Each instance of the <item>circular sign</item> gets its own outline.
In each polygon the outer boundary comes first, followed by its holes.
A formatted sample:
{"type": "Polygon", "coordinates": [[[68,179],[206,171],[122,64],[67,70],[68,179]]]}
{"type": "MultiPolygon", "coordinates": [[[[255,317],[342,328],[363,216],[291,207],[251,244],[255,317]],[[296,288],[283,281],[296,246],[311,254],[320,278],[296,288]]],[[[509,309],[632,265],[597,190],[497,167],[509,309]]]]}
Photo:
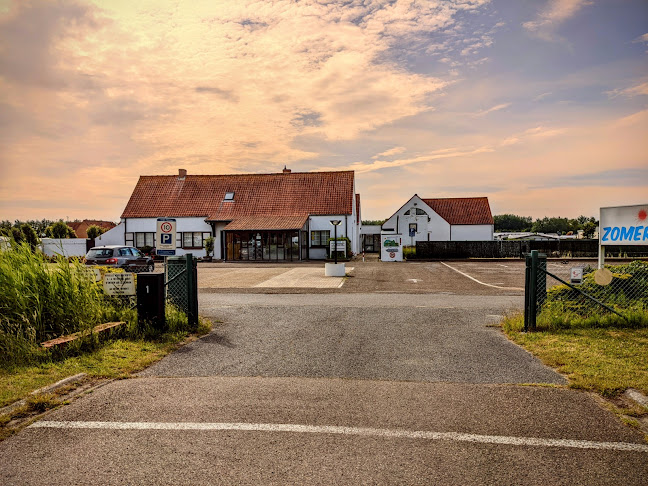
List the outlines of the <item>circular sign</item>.
{"type": "Polygon", "coordinates": [[[162,232],[167,233],[171,232],[173,228],[173,225],[169,222],[163,222],[160,227],[160,228],[162,232]]]}
{"type": "Polygon", "coordinates": [[[389,254],[390,258],[395,258],[396,255],[395,252],[390,252],[389,254]]]}
{"type": "Polygon", "coordinates": [[[603,268],[597,270],[594,275],[595,282],[599,285],[604,286],[610,284],[613,278],[612,273],[607,269],[603,268]]]}

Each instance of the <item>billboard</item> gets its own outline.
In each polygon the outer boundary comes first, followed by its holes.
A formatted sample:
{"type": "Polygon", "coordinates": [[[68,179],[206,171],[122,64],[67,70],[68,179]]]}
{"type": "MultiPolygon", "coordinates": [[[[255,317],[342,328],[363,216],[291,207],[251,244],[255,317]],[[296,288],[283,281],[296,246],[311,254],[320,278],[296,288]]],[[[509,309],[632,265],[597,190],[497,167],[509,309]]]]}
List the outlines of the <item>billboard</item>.
{"type": "Polygon", "coordinates": [[[600,208],[599,240],[601,246],[612,245],[648,245],[648,204],[642,205],[600,208]]]}

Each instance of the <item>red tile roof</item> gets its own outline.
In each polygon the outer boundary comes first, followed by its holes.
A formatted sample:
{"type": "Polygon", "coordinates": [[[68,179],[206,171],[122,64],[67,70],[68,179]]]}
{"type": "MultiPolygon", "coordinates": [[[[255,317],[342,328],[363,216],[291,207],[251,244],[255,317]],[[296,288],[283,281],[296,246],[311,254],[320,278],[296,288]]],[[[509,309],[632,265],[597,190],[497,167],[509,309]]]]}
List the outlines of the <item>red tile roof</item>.
{"type": "Polygon", "coordinates": [[[238,218],[227,225],[224,229],[228,231],[236,230],[241,231],[274,230],[294,230],[301,229],[305,224],[308,218],[307,214],[302,216],[250,216],[238,218]]]}
{"type": "Polygon", "coordinates": [[[86,219],[82,221],[69,222],[65,223],[72,228],[78,238],[87,238],[87,230],[90,226],[95,225],[100,227],[107,231],[115,227],[116,225],[115,223],[110,221],[96,220],[88,220],[86,219]]]}
{"type": "Polygon", "coordinates": [[[290,216],[352,214],[352,203],[354,195],[354,171],[337,171],[332,172],[279,173],[271,174],[221,175],[187,175],[182,179],[177,176],[141,176],[121,217],[126,218],[178,217],[203,217],[211,221],[229,221],[247,216],[290,216]],[[233,201],[223,201],[227,192],[234,192],[233,201]]]}
{"type": "Polygon", "coordinates": [[[449,223],[455,225],[493,225],[494,223],[487,197],[474,197],[470,198],[447,198],[421,199],[438,214],[449,223]]]}

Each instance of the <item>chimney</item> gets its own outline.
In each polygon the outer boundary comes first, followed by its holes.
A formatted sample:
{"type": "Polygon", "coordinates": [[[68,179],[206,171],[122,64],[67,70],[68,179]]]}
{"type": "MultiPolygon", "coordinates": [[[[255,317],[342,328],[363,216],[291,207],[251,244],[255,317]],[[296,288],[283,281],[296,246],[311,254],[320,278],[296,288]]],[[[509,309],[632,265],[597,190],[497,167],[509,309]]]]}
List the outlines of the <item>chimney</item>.
{"type": "Polygon", "coordinates": [[[291,169],[287,169],[286,165],[285,164],[283,171],[281,171],[285,174],[287,174],[291,173],[291,169]]]}
{"type": "Polygon", "coordinates": [[[185,179],[187,174],[187,170],[185,169],[179,169],[178,179],[180,180],[184,180],[185,179]]]}

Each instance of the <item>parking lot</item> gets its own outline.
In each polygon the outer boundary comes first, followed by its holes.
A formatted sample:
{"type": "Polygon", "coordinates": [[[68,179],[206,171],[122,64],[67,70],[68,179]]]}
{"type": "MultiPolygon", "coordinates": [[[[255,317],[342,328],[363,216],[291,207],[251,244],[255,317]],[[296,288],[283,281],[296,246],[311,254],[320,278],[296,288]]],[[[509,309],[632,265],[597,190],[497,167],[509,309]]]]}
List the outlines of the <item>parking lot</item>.
{"type": "MultiPolygon", "coordinates": [[[[525,264],[522,260],[422,262],[381,262],[375,258],[364,261],[357,259],[347,263],[347,278],[324,277],[324,262],[312,262],[289,264],[212,263],[199,265],[198,280],[199,289],[204,292],[218,291],[222,292],[271,293],[288,291],[292,293],[327,292],[351,293],[355,292],[438,293],[480,295],[524,295],[525,264]]],[[[547,262],[547,270],[564,279],[568,279],[571,267],[596,266],[596,260],[551,260],[547,262]]]]}

